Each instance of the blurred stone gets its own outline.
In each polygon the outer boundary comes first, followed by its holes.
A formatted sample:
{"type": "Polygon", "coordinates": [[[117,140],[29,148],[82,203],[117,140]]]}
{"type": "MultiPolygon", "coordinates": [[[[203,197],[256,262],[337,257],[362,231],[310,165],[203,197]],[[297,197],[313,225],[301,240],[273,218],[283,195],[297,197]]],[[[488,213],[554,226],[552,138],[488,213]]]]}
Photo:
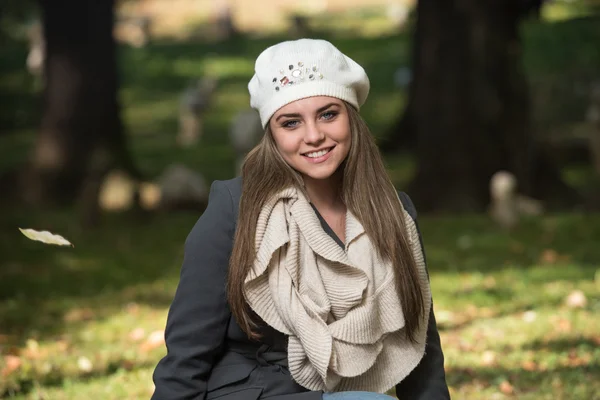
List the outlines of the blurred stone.
{"type": "Polygon", "coordinates": [[[99,201],[99,205],[102,210],[109,211],[119,211],[131,209],[135,200],[135,196],[136,184],[130,176],[122,171],[118,170],[113,170],[105,178],[100,188],[99,201]]]}
{"type": "Polygon", "coordinates": [[[168,166],[158,180],[158,187],[160,191],[160,208],[163,209],[188,208],[188,207],[195,208],[205,206],[208,200],[208,193],[209,189],[203,176],[180,164],[173,164],[168,166]]]}
{"type": "Polygon", "coordinates": [[[146,182],[142,182],[139,187],[140,199],[140,205],[146,210],[154,210],[159,208],[161,199],[161,190],[158,184],[154,183],[146,182]]]}

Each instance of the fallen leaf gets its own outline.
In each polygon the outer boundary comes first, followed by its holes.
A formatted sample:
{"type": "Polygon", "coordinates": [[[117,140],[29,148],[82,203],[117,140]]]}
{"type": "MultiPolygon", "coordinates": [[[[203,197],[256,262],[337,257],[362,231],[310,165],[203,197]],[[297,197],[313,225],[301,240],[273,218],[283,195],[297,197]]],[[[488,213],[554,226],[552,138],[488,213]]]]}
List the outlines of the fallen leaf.
{"type": "Polygon", "coordinates": [[[164,330],[158,330],[153,332],[149,335],[147,339],[140,347],[141,350],[146,352],[152,350],[161,346],[164,344],[164,330]]]}
{"type": "Polygon", "coordinates": [[[83,372],[87,373],[91,372],[93,368],[93,364],[92,363],[87,357],[82,356],[78,358],[77,365],[78,363],[78,368],[83,372]]]}
{"type": "Polygon", "coordinates": [[[528,361],[524,361],[521,365],[524,370],[529,371],[534,371],[538,368],[537,367],[536,363],[530,360],[526,360],[528,361]]]}
{"type": "Polygon", "coordinates": [[[541,253],[540,257],[540,261],[543,263],[548,264],[554,264],[559,259],[558,254],[555,250],[551,249],[546,249],[541,253]]]}
{"type": "Polygon", "coordinates": [[[566,319],[562,318],[558,320],[557,325],[557,329],[561,332],[570,332],[572,329],[572,325],[570,321],[566,319]]]}
{"type": "Polygon", "coordinates": [[[587,299],[585,295],[582,291],[578,290],[575,290],[568,295],[565,300],[565,304],[570,308],[585,308],[587,304],[587,299]]]}
{"type": "Polygon", "coordinates": [[[485,278],[483,282],[483,287],[487,289],[491,289],[496,287],[497,285],[497,283],[494,277],[493,276],[489,276],[485,278]]]}
{"type": "Polygon", "coordinates": [[[132,370],[135,366],[135,365],[134,361],[130,360],[123,360],[121,363],[121,367],[126,370],[128,371],[132,370]]]}
{"type": "Polygon", "coordinates": [[[70,344],[67,340],[61,339],[56,342],[57,348],[62,352],[68,351],[70,344]]]}
{"type": "Polygon", "coordinates": [[[137,328],[135,329],[129,333],[129,339],[133,341],[139,341],[143,339],[145,335],[145,330],[142,328],[137,328]]]}
{"type": "Polygon", "coordinates": [[[499,386],[500,391],[504,394],[506,395],[510,395],[514,393],[514,388],[509,382],[505,380],[499,386]]]}
{"type": "Polygon", "coordinates": [[[38,231],[31,229],[27,229],[17,228],[29,239],[35,241],[39,241],[43,243],[48,244],[64,246],[69,246],[73,247],[75,246],[62,236],[54,234],[50,232],[46,231],[38,231]]]}
{"type": "Polygon", "coordinates": [[[140,309],[139,305],[137,303],[131,302],[132,303],[128,303],[125,307],[126,312],[130,314],[138,314],[140,309]]]}
{"type": "Polygon", "coordinates": [[[534,311],[530,310],[523,313],[523,321],[528,322],[526,323],[531,323],[535,321],[537,317],[537,313],[534,311]]]}
{"type": "Polygon", "coordinates": [[[482,361],[483,365],[488,366],[490,366],[494,364],[496,360],[496,354],[492,351],[485,351],[482,356],[482,361]]]}
{"type": "Polygon", "coordinates": [[[70,310],[66,313],[64,317],[64,321],[69,322],[75,322],[88,321],[94,319],[95,315],[94,311],[90,308],[75,308],[70,310]]]}
{"type": "Polygon", "coordinates": [[[13,372],[20,368],[21,364],[22,363],[20,358],[16,356],[10,355],[5,355],[4,358],[5,367],[3,369],[1,375],[5,377],[9,375],[13,372]]]}
{"type": "Polygon", "coordinates": [[[23,353],[24,356],[31,359],[36,359],[40,357],[40,348],[39,344],[36,340],[32,339],[28,339],[26,342],[26,347],[23,353]]]}

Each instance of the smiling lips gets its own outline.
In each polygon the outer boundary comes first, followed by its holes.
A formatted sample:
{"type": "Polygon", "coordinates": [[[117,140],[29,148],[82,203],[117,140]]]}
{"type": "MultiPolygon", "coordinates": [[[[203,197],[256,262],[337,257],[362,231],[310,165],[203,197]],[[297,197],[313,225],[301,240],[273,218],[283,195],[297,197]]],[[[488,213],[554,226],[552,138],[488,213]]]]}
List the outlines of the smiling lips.
{"type": "Polygon", "coordinates": [[[301,155],[304,157],[310,162],[315,163],[319,163],[324,161],[328,159],[331,153],[331,151],[336,146],[332,146],[332,147],[325,148],[317,151],[315,151],[304,153],[301,155]]]}

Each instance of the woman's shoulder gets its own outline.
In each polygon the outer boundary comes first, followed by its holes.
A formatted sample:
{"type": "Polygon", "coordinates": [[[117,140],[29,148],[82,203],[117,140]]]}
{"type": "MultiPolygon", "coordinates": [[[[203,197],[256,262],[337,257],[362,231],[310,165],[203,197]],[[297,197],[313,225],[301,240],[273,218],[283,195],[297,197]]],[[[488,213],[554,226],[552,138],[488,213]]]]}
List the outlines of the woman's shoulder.
{"type": "Polygon", "coordinates": [[[236,198],[239,200],[241,193],[241,181],[242,183],[241,177],[237,177],[232,179],[224,180],[217,180],[213,181],[213,188],[223,188],[227,189],[231,197],[235,200],[236,198]]]}
{"type": "Polygon", "coordinates": [[[405,192],[398,190],[397,191],[400,199],[405,210],[406,210],[413,220],[417,220],[417,213],[416,208],[409,195],[405,192]]]}
{"type": "Polygon", "coordinates": [[[241,177],[237,177],[229,180],[214,180],[211,187],[211,201],[215,201],[220,203],[229,200],[224,197],[229,197],[232,205],[234,221],[237,217],[241,195],[242,183],[241,177]]]}

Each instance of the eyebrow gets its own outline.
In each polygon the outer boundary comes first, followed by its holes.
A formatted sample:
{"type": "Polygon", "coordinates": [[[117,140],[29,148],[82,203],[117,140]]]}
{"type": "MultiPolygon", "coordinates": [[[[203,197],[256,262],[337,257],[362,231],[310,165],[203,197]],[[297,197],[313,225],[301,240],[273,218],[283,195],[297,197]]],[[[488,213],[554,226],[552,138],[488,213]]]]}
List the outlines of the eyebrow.
{"type": "MultiPolygon", "coordinates": [[[[281,118],[286,117],[290,118],[294,117],[298,117],[302,116],[298,113],[292,113],[288,114],[281,114],[274,120],[277,121],[281,118]]],[[[317,111],[317,113],[324,111],[333,106],[340,106],[339,103],[335,103],[333,102],[319,108],[317,111]]]]}

